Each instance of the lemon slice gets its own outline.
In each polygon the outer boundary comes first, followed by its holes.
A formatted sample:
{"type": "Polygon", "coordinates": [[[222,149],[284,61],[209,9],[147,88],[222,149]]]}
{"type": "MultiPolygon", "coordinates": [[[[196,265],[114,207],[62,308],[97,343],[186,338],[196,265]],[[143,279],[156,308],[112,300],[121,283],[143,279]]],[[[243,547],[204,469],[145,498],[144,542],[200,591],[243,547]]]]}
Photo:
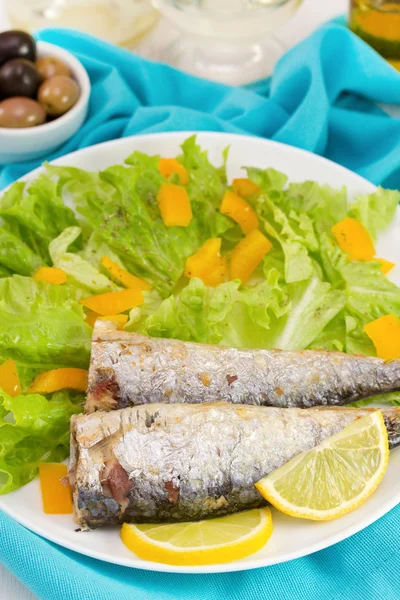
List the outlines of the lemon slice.
{"type": "Polygon", "coordinates": [[[123,524],[121,530],[121,539],[127,547],[143,559],[174,565],[201,565],[221,563],[240,559],[257,551],[265,545],[273,530],[271,513],[269,508],[261,508],[238,513],[218,518],[193,522],[166,524],[123,524]]]}
{"type": "Polygon", "coordinates": [[[369,415],[353,422],[337,434],[329,438],[320,445],[307,452],[301,454],[256,483],[257,489],[270,503],[281,511],[291,516],[315,520],[330,520],[341,516],[362,505],[374,491],[382,479],[387,468],[389,453],[387,432],[381,411],[375,411],[369,415]]]}

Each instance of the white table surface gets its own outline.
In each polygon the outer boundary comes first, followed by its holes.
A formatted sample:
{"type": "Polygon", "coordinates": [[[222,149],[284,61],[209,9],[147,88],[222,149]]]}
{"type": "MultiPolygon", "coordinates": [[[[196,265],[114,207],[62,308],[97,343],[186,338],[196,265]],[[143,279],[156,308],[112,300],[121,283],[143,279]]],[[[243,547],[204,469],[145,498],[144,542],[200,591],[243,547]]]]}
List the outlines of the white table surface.
{"type": "MultiPolygon", "coordinates": [[[[276,33],[276,37],[282,44],[282,52],[294,45],[311,33],[317,26],[333,17],[346,12],[348,5],[348,0],[304,0],[302,5],[293,19],[276,33]]],[[[21,582],[2,565],[0,565],[0,600],[33,600],[37,599],[21,582]]],[[[158,51],[169,32],[168,26],[161,20],[142,42],[141,47],[136,50],[150,58],[158,59],[158,51]]],[[[8,25],[4,0],[0,0],[0,31],[7,29],[8,25]]],[[[82,600],[77,598],[72,599],[60,598],[60,600],[82,600]]]]}

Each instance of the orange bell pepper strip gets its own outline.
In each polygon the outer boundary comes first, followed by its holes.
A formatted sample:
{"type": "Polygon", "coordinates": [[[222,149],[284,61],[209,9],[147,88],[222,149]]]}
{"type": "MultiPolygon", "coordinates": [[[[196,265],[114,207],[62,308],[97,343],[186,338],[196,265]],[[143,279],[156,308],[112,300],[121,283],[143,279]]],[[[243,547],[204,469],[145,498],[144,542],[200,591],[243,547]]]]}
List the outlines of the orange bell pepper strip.
{"type": "Polygon", "coordinates": [[[379,258],[377,258],[373,259],[381,263],[381,267],[380,267],[383,274],[387,274],[395,267],[395,263],[393,263],[385,259],[379,258]]]}
{"type": "Polygon", "coordinates": [[[342,250],[349,254],[350,260],[367,261],[371,261],[375,254],[375,248],[372,240],[368,232],[362,223],[356,219],[347,217],[332,227],[332,232],[342,250]]]}
{"type": "Polygon", "coordinates": [[[61,480],[68,475],[68,470],[67,466],[61,463],[41,463],[39,466],[39,473],[41,492],[43,505],[43,509],[46,514],[72,514],[73,510],[72,505],[71,491],[69,486],[61,480]]]}
{"type": "Polygon", "coordinates": [[[228,272],[228,269],[226,261],[224,257],[220,257],[216,263],[216,264],[210,267],[210,271],[207,275],[203,280],[205,284],[211,287],[215,287],[226,281],[228,272]]]}
{"type": "Polygon", "coordinates": [[[65,283],[67,280],[67,275],[64,270],[56,267],[40,267],[37,272],[33,275],[33,279],[50,283],[58,285],[65,283]]]}
{"type": "Polygon", "coordinates": [[[247,281],[265,255],[272,247],[271,242],[257,229],[255,229],[236,245],[231,256],[229,280],[240,279],[244,283],[247,281]]]}
{"type": "Polygon", "coordinates": [[[60,368],[41,373],[36,377],[28,389],[26,393],[36,393],[43,394],[52,393],[64,389],[72,389],[83,392],[86,391],[88,379],[88,371],[83,369],[75,368],[60,368]]]}
{"type": "Polygon", "coordinates": [[[200,278],[207,285],[213,287],[222,283],[226,280],[227,268],[226,261],[220,254],[221,242],[221,238],[209,238],[195,254],[189,257],[186,261],[185,269],[184,273],[187,278],[200,278]]]}
{"type": "Polygon", "coordinates": [[[235,194],[229,191],[226,191],[219,209],[221,213],[228,216],[240,225],[244,233],[250,233],[252,230],[257,229],[259,224],[257,215],[251,205],[247,201],[235,194]]]}
{"type": "Polygon", "coordinates": [[[400,321],[394,314],[390,314],[381,317],[363,326],[363,328],[366,333],[373,343],[378,357],[387,360],[391,360],[400,358],[400,321]]]}
{"type": "Polygon", "coordinates": [[[145,281],[133,275],[121,267],[116,263],[107,257],[105,256],[101,259],[101,263],[107,271],[111,274],[114,279],[123,285],[128,288],[143,290],[150,290],[152,286],[145,281]]]}
{"type": "Polygon", "coordinates": [[[21,394],[21,388],[19,378],[15,360],[9,359],[0,365],[0,387],[4,392],[10,396],[14,397],[21,394]]]}
{"type": "Polygon", "coordinates": [[[163,221],[166,227],[175,226],[188,226],[193,216],[190,201],[186,189],[178,185],[167,183],[163,183],[161,186],[157,196],[159,209],[163,221]]]}
{"type": "Polygon", "coordinates": [[[187,169],[180,163],[174,158],[160,158],[158,168],[159,172],[167,179],[173,174],[175,173],[179,176],[180,184],[183,185],[187,185],[189,181],[189,175],[187,169]]]}
{"type": "Polygon", "coordinates": [[[237,178],[232,181],[232,188],[234,193],[244,198],[246,198],[261,192],[261,188],[251,180],[247,178],[237,178]]]}
{"type": "Polygon", "coordinates": [[[85,320],[90,326],[91,327],[93,328],[96,320],[100,317],[99,316],[96,312],[90,311],[86,313],[85,320]]]}
{"type": "Polygon", "coordinates": [[[105,316],[110,315],[116,315],[124,312],[143,303],[144,299],[141,291],[137,289],[126,289],[126,290],[115,292],[111,292],[90,297],[80,300],[81,304],[99,315],[105,316]]]}

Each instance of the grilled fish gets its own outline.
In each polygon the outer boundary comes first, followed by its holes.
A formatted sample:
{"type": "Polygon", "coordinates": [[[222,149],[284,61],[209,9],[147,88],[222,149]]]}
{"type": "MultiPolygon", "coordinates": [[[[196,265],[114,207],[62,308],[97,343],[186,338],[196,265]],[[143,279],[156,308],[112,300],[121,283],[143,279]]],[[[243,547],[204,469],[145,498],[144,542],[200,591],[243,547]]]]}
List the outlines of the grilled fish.
{"type": "Polygon", "coordinates": [[[191,343],[170,339],[151,338],[146,336],[116,330],[115,325],[105,321],[97,321],[94,329],[87,399],[85,411],[108,410],[148,403],[193,403],[214,402],[222,400],[236,404],[248,404],[302,408],[323,405],[342,405],[364,398],[400,389],[400,361],[386,362],[380,359],[337,352],[257,350],[247,350],[191,343]]]}
{"type": "MultiPolygon", "coordinates": [[[[76,519],[83,529],[124,522],[156,522],[196,520],[262,506],[266,503],[254,486],[255,482],[303,451],[307,451],[328,437],[339,432],[351,422],[375,409],[335,408],[288,409],[215,403],[211,404],[157,404],[126,408],[115,411],[73,416],[71,422],[71,449],[70,480],[73,492],[76,519]]],[[[400,444],[400,408],[382,410],[389,435],[390,447],[400,444]]]]}

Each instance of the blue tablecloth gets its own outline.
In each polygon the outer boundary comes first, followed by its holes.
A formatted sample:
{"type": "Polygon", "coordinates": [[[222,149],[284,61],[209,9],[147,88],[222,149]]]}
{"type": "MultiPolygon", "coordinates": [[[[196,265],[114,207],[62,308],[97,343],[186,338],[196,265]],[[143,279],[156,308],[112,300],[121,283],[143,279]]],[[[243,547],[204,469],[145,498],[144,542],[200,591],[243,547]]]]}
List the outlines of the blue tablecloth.
{"type": "MultiPolygon", "coordinates": [[[[341,26],[331,24],[322,28],[286,54],[279,62],[269,85],[263,83],[250,89],[232,88],[196,79],[163,65],[152,63],[95,39],[67,30],[46,30],[37,35],[40,39],[58,44],[76,54],[88,70],[92,85],[89,115],[80,132],[49,159],[102,141],[138,133],[183,130],[210,130],[248,133],[281,141],[319,153],[356,171],[373,182],[400,189],[400,121],[389,117],[375,103],[400,104],[400,75],[373,51],[341,26]]],[[[185,600],[372,600],[400,600],[400,506],[379,521],[350,539],[331,548],[293,562],[267,568],[233,574],[205,575],[169,575],[130,569],[107,564],[75,554],[50,543],[31,533],[4,515],[0,515],[0,559],[40,598],[46,600],[148,600],[155,598],[185,600]]],[[[0,168],[0,188],[35,167],[37,163],[25,163],[0,168]]]]}

